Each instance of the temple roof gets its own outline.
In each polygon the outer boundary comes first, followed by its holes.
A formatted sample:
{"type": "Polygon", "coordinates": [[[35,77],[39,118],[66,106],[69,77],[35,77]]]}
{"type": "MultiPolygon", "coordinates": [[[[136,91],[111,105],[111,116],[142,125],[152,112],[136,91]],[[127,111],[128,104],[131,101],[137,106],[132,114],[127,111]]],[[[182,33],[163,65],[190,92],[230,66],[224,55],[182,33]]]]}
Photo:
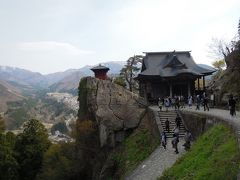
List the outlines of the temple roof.
{"type": "Polygon", "coordinates": [[[142,70],[139,76],[153,76],[168,77],[172,77],[177,76],[181,74],[191,74],[195,76],[198,76],[209,75],[216,71],[212,69],[207,69],[199,66],[195,63],[190,53],[190,51],[174,51],[172,52],[146,52],[146,55],[143,60],[142,70]]]}
{"type": "Polygon", "coordinates": [[[92,68],[90,69],[93,71],[99,70],[103,70],[108,71],[109,69],[109,68],[100,64],[99,65],[92,68]]]}

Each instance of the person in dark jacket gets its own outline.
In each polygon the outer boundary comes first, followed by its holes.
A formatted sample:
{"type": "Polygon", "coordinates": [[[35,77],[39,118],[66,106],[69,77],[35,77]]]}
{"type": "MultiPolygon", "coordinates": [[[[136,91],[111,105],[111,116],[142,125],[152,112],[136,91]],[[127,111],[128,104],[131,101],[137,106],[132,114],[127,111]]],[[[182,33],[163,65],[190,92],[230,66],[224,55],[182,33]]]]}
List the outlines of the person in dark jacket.
{"type": "Polygon", "coordinates": [[[173,136],[174,137],[172,141],[172,146],[175,150],[175,153],[178,154],[179,153],[178,148],[179,139],[178,136],[177,137],[174,133],[173,136]]]}
{"type": "Polygon", "coordinates": [[[179,129],[180,128],[181,120],[180,116],[178,114],[175,120],[176,125],[179,129]]]}
{"type": "Polygon", "coordinates": [[[228,102],[229,106],[230,114],[232,116],[236,115],[235,107],[236,105],[236,101],[234,100],[232,95],[231,95],[228,102]]]}
{"type": "Polygon", "coordinates": [[[167,132],[170,132],[170,123],[168,119],[168,117],[165,122],[165,127],[167,132]]]}
{"type": "Polygon", "coordinates": [[[167,141],[166,133],[164,131],[161,135],[161,141],[162,145],[164,148],[165,149],[166,149],[167,141]]]}
{"type": "Polygon", "coordinates": [[[208,110],[209,111],[208,101],[208,97],[206,95],[203,100],[204,111],[208,110]]]}
{"type": "Polygon", "coordinates": [[[189,150],[191,146],[192,136],[191,132],[188,130],[187,129],[184,137],[185,143],[183,145],[185,148],[185,150],[189,150]]]}

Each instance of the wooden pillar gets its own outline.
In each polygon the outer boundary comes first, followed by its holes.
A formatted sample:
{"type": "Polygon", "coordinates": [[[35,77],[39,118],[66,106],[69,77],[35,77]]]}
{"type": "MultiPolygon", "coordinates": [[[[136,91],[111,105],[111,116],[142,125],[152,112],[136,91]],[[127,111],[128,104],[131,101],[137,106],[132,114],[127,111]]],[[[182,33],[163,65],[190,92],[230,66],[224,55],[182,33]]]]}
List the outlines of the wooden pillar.
{"type": "Polygon", "coordinates": [[[191,88],[190,81],[186,82],[189,84],[187,84],[188,88],[188,97],[192,96],[191,95],[191,88]]]}
{"type": "Polygon", "coordinates": [[[170,97],[172,97],[172,84],[171,82],[169,86],[170,92],[170,97]]]}
{"type": "Polygon", "coordinates": [[[203,89],[205,92],[205,76],[203,76],[203,89]]]}
{"type": "Polygon", "coordinates": [[[197,89],[200,90],[200,85],[199,78],[197,78],[197,89]]]}
{"type": "Polygon", "coordinates": [[[142,87],[143,87],[143,93],[142,91],[143,95],[143,96],[146,102],[148,101],[147,96],[147,86],[145,82],[144,83],[142,87]]]}

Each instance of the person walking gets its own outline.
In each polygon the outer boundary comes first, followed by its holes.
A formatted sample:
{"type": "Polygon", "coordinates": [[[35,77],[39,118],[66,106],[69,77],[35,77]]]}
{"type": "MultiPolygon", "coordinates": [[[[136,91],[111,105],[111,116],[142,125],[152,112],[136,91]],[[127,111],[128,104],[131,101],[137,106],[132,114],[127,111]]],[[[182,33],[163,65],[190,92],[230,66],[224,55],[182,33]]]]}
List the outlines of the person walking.
{"type": "Polygon", "coordinates": [[[177,116],[175,120],[176,126],[176,127],[180,128],[181,120],[180,116],[177,114],[177,116]]]}
{"type": "Polygon", "coordinates": [[[175,110],[178,109],[179,111],[180,104],[179,97],[177,95],[175,98],[175,110]]]}
{"type": "Polygon", "coordinates": [[[178,136],[177,137],[174,133],[173,135],[172,146],[175,150],[175,153],[178,154],[179,153],[178,148],[179,139],[178,136]]]}
{"type": "Polygon", "coordinates": [[[161,98],[159,98],[158,103],[158,105],[161,112],[162,110],[162,102],[161,98]]]}
{"type": "Polygon", "coordinates": [[[168,119],[168,117],[165,122],[165,128],[167,132],[170,132],[170,123],[168,119]]]}
{"type": "Polygon", "coordinates": [[[201,100],[200,96],[198,94],[196,97],[196,110],[200,110],[201,100]]]}
{"type": "Polygon", "coordinates": [[[166,133],[164,132],[162,132],[161,137],[161,141],[162,145],[164,148],[165,149],[166,149],[167,141],[166,133]]]}
{"type": "Polygon", "coordinates": [[[185,100],[184,96],[180,96],[180,100],[181,108],[185,108],[185,100]]]}
{"type": "Polygon", "coordinates": [[[175,136],[179,137],[179,131],[180,133],[179,127],[176,126],[173,130],[173,132],[175,136]]]}
{"type": "Polygon", "coordinates": [[[193,101],[192,96],[189,96],[188,101],[188,105],[190,109],[192,106],[193,101]]]}
{"type": "Polygon", "coordinates": [[[232,116],[236,115],[235,106],[236,106],[236,102],[233,98],[233,94],[232,96],[231,94],[228,102],[229,106],[230,114],[232,116]]]}
{"type": "Polygon", "coordinates": [[[191,146],[192,135],[189,130],[186,130],[185,136],[184,137],[185,143],[183,145],[185,148],[185,150],[189,150],[191,146]]]}
{"type": "Polygon", "coordinates": [[[209,112],[208,102],[208,98],[205,94],[205,96],[203,100],[204,111],[208,110],[209,112]]]}
{"type": "Polygon", "coordinates": [[[165,98],[164,104],[165,103],[166,112],[168,112],[168,109],[170,105],[169,98],[167,98],[169,97],[165,98]]]}

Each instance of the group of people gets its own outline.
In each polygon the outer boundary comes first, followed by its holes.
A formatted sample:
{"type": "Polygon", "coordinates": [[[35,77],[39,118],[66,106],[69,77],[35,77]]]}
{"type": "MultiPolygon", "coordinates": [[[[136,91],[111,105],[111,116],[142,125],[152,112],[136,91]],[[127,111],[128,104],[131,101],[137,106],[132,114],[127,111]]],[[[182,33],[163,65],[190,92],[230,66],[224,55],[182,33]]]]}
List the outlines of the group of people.
{"type": "Polygon", "coordinates": [[[203,107],[205,112],[206,110],[209,111],[209,97],[204,93],[201,95],[196,95],[194,102],[195,102],[196,106],[196,110],[200,110],[201,104],[203,107]]]}
{"type": "Polygon", "coordinates": [[[164,106],[166,109],[167,112],[169,108],[172,108],[179,109],[181,106],[182,108],[185,107],[185,101],[183,96],[175,96],[171,98],[171,97],[168,96],[164,98],[159,98],[158,103],[158,105],[161,112],[164,106]]]}
{"type": "MultiPolygon", "coordinates": [[[[179,136],[180,127],[181,123],[181,119],[179,115],[178,114],[175,120],[175,125],[176,125],[174,129],[173,130],[173,138],[171,142],[172,143],[172,147],[175,149],[175,153],[178,154],[179,152],[178,150],[179,136]]],[[[192,135],[191,135],[190,131],[186,130],[185,137],[184,135],[185,143],[182,145],[185,147],[185,151],[186,150],[190,149],[191,143],[190,143],[192,139],[192,135]]],[[[164,130],[163,133],[161,135],[161,143],[164,148],[165,149],[166,149],[167,143],[167,138],[166,133],[164,130]]],[[[166,131],[169,132],[170,132],[170,122],[167,117],[165,123],[166,131]]]]}
{"type": "MultiPolygon", "coordinates": [[[[161,112],[163,107],[165,107],[167,112],[169,107],[173,107],[171,108],[179,109],[180,107],[184,108],[185,101],[183,96],[174,96],[173,98],[167,97],[163,98],[159,98],[158,105],[161,112]]],[[[204,109],[204,111],[209,111],[209,107],[208,104],[209,100],[208,96],[204,93],[201,95],[196,95],[195,99],[192,96],[188,97],[188,98],[187,102],[189,107],[191,108],[194,102],[196,105],[196,110],[200,110],[200,106],[202,105],[204,109]]],[[[180,153],[179,152],[178,150],[179,136],[179,132],[181,123],[181,119],[179,115],[178,114],[175,120],[175,127],[173,130],[173,138],[171,142],[176,154],[180,153]]],[[[165,127],[166,133],[164,130],[161,136],[161,143],[165,150],[166,149],[167,143],[167,139],[166,132],[170,133],[170,122],[167,117],[165,123],[165,127]]],[[[236,105],[236,100],[232,97],[234,96],[230,95],[228,102],[231,117],[232,116],[236,116],[236,109],[235,111],[236,105]]],[[[185,142],[183,145],[185,148],[185,150],[189,150],[191,146],[192,136],[191,132],[187,129],[184,138],[185,142]]]]}
{"type": "Polygon", "coordinates": [[[164,106],[167,112],[169,108],[175,108],[175,110],[181,108],[185,108],[185,104],[187,103],[190,109],[193,106],[191,105],[196,104],[196,110],[200,110],[200,108],[201,104],[204,108],[204,111],[209,111],[209,100],[208,96],[204,93],[201,95],[196,95],[195,97],[191,96],[187,97],[189,98],[184,98],[184,96],[178,96],[170,97],[168,96],[164,98],[159,98],[158,103],[158,105],[161,112],[164,106]]]}

